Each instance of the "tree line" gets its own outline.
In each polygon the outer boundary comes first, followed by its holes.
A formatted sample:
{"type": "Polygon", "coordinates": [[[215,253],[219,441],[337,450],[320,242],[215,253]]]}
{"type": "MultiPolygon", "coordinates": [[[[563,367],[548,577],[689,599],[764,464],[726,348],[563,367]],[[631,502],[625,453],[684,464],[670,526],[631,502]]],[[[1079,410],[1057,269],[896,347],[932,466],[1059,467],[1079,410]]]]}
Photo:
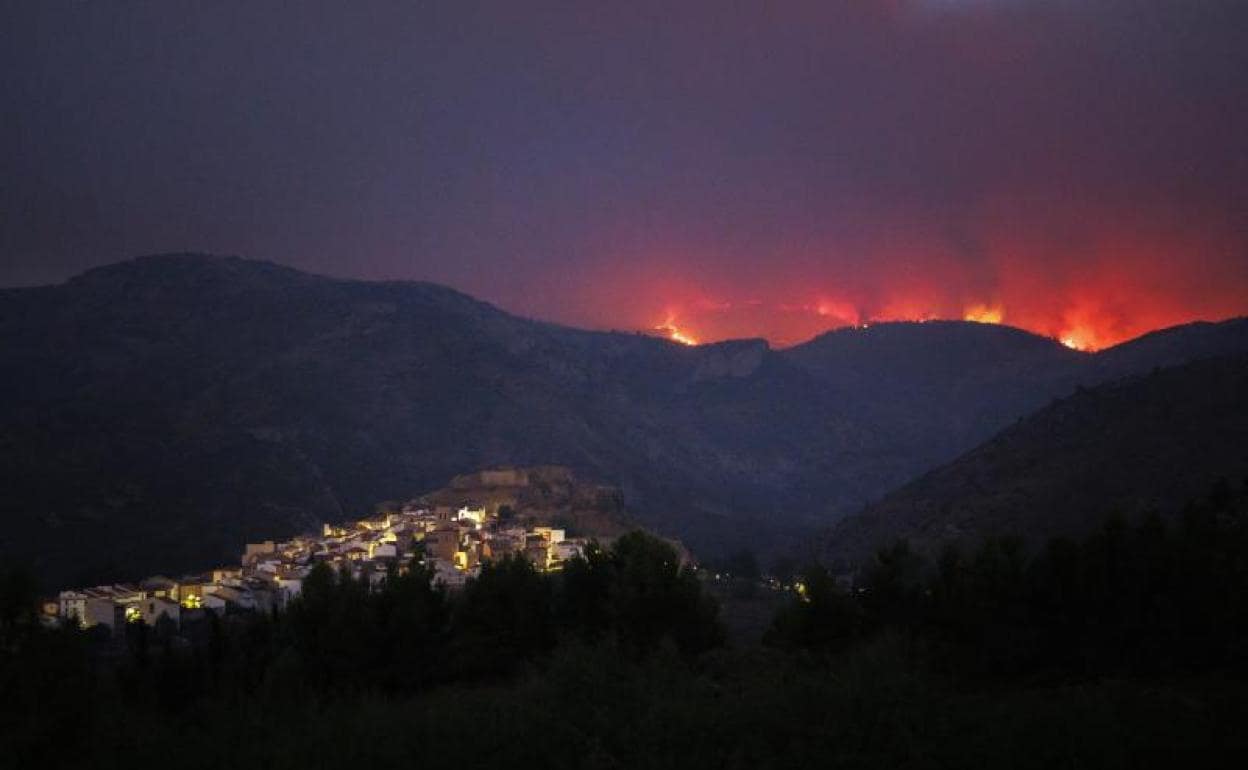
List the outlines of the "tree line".
{"type": "Polygon", "coordinates": [[[781,602],[762,644],[729,649],[719,608],[697,573],[665,542],[640,532],[621,537],[608,548],[591,547],[557,574],[540,573],[521,557],[490,563],[462,590],[448,595],[420,568],[372,586],[319,566],[305,579],[301,596],[275,614],[206,615],[199,624],[128,625],[123,641],[102,638],[101,631],[43,627],[35,613],[35,585],[22,571],[0,571],[0,751],[18,767],[77,766],[86,755],[96,767],[335,767],[352,762],[418,766],[445,761],[482,767],[503,762],[573,767],[788,767],[814,764],[858,767],[1050,767],[1057,765],[1173,766],[1209,752],[1228,756],[1247,748],[1238,725],[1248,706],[1248,489],[1223,483],[1172,520],[1114,518],[1082,540],[1055,540],[1031,551],[1018,539],[998,538],[927,560],[902,541],[881,549],[857,576],[836,576],[817,566],[803,570],[800,592],[781,602]]]}
{"type": "Polygon", "coordinates": [[[1019,537],[988,538],[972,552],[949,546],[934,560],[924,559],[903,540],[881,550],[851,585],[838,580],[817,565],[804,572],[804,599],[779,612],[767,641],[778,646],[835,653],[880,633],[896,633],[922,647],[931,664],[961,676],[1079,678],[1127,675],[1166,675],[1208,671],[1248,671],[1248,486],[1238,492],[1223,480],[1207,496],[1186,506],[1172,522],[1152,514],[1134,523],[1113,514],[1100,529],[1082,540],[1057,537],[1033,554],[1019,537]]]}
{"type": "Polygon", "coordinates": [[[35,583],[23,571],[7,570],[0,579],[0,690],[32,698],[0,699],[0,715],[17,719],[39,702],[41,712],[57,701],[71,713],[83,693],[107,687],[128,706],[176,715],[207,698],[260,696],[281,700],[345,697],[361,694],[408,695],[439,685],[503,681],[550,653],[562,640],[596,644],[608,639],[621,654],[637,660],[666,644],[688,660],[722,643],[724,634],[716,603],[703,591],[693,566],[682,564],[673,546],[641,531],[619,537],[608,549],[592,544],[559,573],[541,573],[521,554],[483,564],[480,573],[453,596],[432,580],[432,572],[418,566],[403,574],[394,573],[375,586],[319,563],[304,580],[301,593],[281,612],[219,616],[209,611],[196,623],[127,623],[120,647],[103,625],[83,631],[71,625],[48,629],[38,621],[35,583]],[[74,680],[73,684],[48,687],[53,678],[74,680]]]}

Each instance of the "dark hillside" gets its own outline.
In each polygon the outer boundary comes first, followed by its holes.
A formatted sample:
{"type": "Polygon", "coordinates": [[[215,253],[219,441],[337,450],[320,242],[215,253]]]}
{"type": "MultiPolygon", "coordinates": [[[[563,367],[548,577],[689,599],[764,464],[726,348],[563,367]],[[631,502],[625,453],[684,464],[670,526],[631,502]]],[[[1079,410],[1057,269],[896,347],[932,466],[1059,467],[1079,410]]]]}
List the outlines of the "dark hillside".
{"type": "Polygon", "coordinates": [[[1045,408],[953,462],[927,474],[860,513],[835,525],[829,538],[827,555],[834,561],[857,561],[896,538],[906,538],[921,551],[931,552],[943,542],[976,541],[985,536],[1022,535],[1034,545],[1056,535],[1081,535],[1099,526],[1109,514],[1175,513],[1179,505],[1202,494],[1220,477],[1236,483],[1248,477],[1248,357],[1207,359],[1086,389],[1045,408]]]}
{"type": "Polygon", "coordinates": [[[906,461],[877,447],[881,434],[820,398],[819,382],[755,341],[690,348],[634,334],[584,332],[516,318],[451,290],[427,284],[342,282],[242,259],[181,255],[142,259],[90,272],[61,286],[6,292],[0,300],[0,508],[0,556],[28,560],[53,584],[194,568],[234,557],[244,540],[300,530],[370,509],[375,502],[425,492],[455,474],[498,465],[560,464],[624,489],[631,509],[646,523],[705,548],[743,531],[742,518],[799,509],[777,503],[812,494],[823,504],[847,505],[907,475],[906,461]],[[829,457],[849,460],[829,470],[829,457]]]}
{"type": "Polygon", "coordinates": [[[887,429],[892,437],[905,443],[907,453],[924,459],[924,467],[949,459],[1014,420],[1040,407],[1055,395],[1067,393],[1090,374],[1089,365],[1095,356],[1068,349],[1056,341],[1007,326],[954,321],[884,323],[833,331],[785,352],[786,357],[820,377],[836,400],[887,429]]]}
{"type": "Polygon", "coordinates": [[[1181,344],[1146,342],[1126,353],[1080,354],[1016,329],[965,323],[890,324],[833,332],[797,348],[775,352],[759,339],[689,347],[637,334],[582,331],[520,318],[432,283],[338,281],[252,260],[184,254],[148,257],[93,270],[59,286],[0,291],[0,559],[28,561],[51,586],[188,570],[235,559],[240,544],[366,513],[377,501],[420,495],[455,475],[503,465],[563,465],[582,477],[622,488],[628,510],[643,524],[709,556],[747,547],[761,553],[795,549],[807,535],[972,446],[1049,400],[1131,366],[1144,371],[1189,349],[1203,353],[1248,344],[1230,325],[1185,327],[1181,344]]]}

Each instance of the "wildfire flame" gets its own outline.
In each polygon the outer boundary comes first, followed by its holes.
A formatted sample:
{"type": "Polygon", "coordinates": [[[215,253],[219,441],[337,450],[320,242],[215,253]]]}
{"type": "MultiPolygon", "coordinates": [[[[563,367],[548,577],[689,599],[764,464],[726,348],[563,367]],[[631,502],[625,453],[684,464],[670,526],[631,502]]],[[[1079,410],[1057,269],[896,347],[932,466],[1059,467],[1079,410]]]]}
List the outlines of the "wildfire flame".
{"type": "Polygon", "coordinates": [[[653,329],[658,332],[668,339],[683,345],[691,346],[695,346],[699,344],[698,340],[694,337],[687,333],[682,331],[675,323],[674,319],[670,318],[653,329]]]}
{"type": "Polygon", "coordinates": [[[1131,315],[1121,306],[1101,297],[1092,284],[1052,295],[1036,290],[1034,297],[1020,289],[1011,289],[1018,297],[993,289],[959,291],[959,297],[942,298],[937,290],[902,286],[879,302],[862,305],[853,302],[848,289],[797,291],[776,297],[725,298],[688,291],[693,296],[684,298],[675,288],[651,292],[657,301],[649,307],[635,305],[629,309],[643,332],[683,345],[703,345],[710,341],[763,337],[776,349],[799,344],[836,329],[864,328],[867,323],[956,319],[970,323],[1015,327],[1052,340],[1071,349],[1090,353],[1107,349],[1151,328],[1184,321],[1184,314],[1168,305],[1131,315]]]}
{"type": "Polygon", "coordinates": [[[1088,352],[1094,351],[1098,349],[1095,334],[1084,328],[1076,327],[1065,330],[1059,337],[1059,342],[1070,349],[1088,352]]]}
{"type": "Polygon", "coordinates": [[[978,323],[999,324],[1004,320],[1005,315],[1003,307],[1000,305],[975,304],[966,308],[964,312],[964,320],[978,323]]]}

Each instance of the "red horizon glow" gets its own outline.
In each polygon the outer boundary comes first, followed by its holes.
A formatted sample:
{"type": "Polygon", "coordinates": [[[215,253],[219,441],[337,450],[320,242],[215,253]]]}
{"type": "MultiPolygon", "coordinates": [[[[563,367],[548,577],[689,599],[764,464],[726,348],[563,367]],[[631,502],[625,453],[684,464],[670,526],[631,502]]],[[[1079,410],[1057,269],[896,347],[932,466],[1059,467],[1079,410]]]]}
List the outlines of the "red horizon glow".
{"type": "Polygon", "coordinates": [[[1210,303],[1205,307],[1186,307],[1179,303],[1160,303],[1135,307],[1129,302],[1100,300],[1091,289],[1073,294],[1066,302],[1021,303],[1017,308],[999,300],[966,303],[960,311],[946,303],[894,297],[880,310],[862,309],[847,300],[816,297],[805,303],[771,302],[753,299],[738,303],[728,300],[709,302],[703,299],[664,302],[666,309],[656,322],[640,325],[647,332],[688,346],[734,339],[762,337],[779,349],[799,344],[831,330],[866,326],[873,323],[951,320],[1010,326],[1052,339],[1072,349],[1094,353],[1156,330],[1197,321],[1220,321],[1244,315],[1246,309],[1233,303],[1210,303]],[[1048,313],[1050,304],[1057,309],[1048,313]]]}
{"type": "MultiPolygon", "coordinates": [[[[646,333],[684,345],[691,346],[734,339],[762,337],[775,347],[783,348],[800,344],[825,332],[848,328],[864,328],[874,323],[902,322],[959,321],[1010,326],[1052,339],[1069,348],[1086,352],[1095,352],[1125,342],[1153,331],[1196,321],[1219,321],[1237,317],[1237,313],[1208,317],[1204,316],[1176,317],[1155,326],[1137,324],[1127,325],[1112,320],[1104,326],[1098,326],[1096,320],[1082,320],[1078,313],[1071,314],[1071,320],[1058,325],[1046,324],[1029,326],[1010,322],[1003,307],[998,304],[987,309],[982,305],[971,305],[962,316],[946,316],[936,312],[906,314],[897,316],[849,314],[832,318],[830,324],[815,327],[806,318],[794,320],[793,327],[804,330],[791,336],[778,337],[747,333],[733,333],[729,324],[722,333],[716,333],[716,319],[697,315],[667,315],[662,322],[647,328],[646,333]]],[[[799,311],[822,319],[826,314],[819,312],[817,305],[796,307],[789,305],[774,308],[780,318],[799,311]]]]}
{"type": "Polygon", "coordinates": [[[1001,218],[997,227],[980,227],[974,234],[976,253],[970,259],[935,233],[899,226],[836,246],[777,249],[767,261],[697,244],[649,247],[644,254],[614,254],[584,274],[575,305],[557,313],[560,321],[597,328],[638,330],[687,344],[760,337],[779,348],[795,345],[834,329],[887,321],[964,320],[1008,325],[1044,336],[1081,351],[1101,350],[1155,330],[1196,321],[1218,321],[1248,314],[1248,260],[1242,235],[1213,225],[1197,229],[1172,227],[1175,220],[1158,215],[1152,221],[1108,215],[1082,215],[1083,228],[1059,220],[1021,227],[1019,221],[1001,218]]]}
{"type": "MultiPolygon", "coordinates": [[[[999,305],[986,309],[981,305],[973,305],[962,318],[947,318],[934,314],[926,314],[896,318],[873,317],[857,322],[832,325],[812,335],[812,338],[826,332],[850,328],[867,328],[874,323],[904,322],[923,323],[934,321],[963,321],[975,323],[1010,326],[1003,319],[1003,311],[999,305]]],[[[1068,348],[1085,352],[1094,352],[1126,341],[1138,335],[1118,339],[1086,326],[1074,325],[1056,336],[1032,329],[1024,330],[1050,337],[1068,348]]],[[[690,326],[678,324],[677,319],[669,315],[662,323],[647,331],[654,336],[687,346],[691,346],[742,338],[731,336],[707,339],[695,336],[690,326]]],[[[794,342],[767,340],[776,347],[787,347],[805,342],[808,338],[794,342]]],[[[1144,334],[1156,329],[1149,329],[1139,333],[1144,334]]],[[[826,315],[815,310],[816,315],[826,315]]],[[[744,335],[751,338],[758,335],[744,335]]]]}

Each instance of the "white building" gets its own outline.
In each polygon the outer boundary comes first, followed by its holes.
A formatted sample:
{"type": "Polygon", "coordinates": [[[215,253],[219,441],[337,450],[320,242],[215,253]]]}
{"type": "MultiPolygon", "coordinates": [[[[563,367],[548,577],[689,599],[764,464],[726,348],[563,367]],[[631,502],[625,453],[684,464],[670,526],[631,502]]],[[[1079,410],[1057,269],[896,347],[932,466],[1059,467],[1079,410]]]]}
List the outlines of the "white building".
{"type": "Polygon", "coordinates": [[[478,528],[486,521],[486,512],[484,508],[472,508],[465,506],[459,509],[457,513],[457,519],[461,521],[470,521],[478,528]]]}

